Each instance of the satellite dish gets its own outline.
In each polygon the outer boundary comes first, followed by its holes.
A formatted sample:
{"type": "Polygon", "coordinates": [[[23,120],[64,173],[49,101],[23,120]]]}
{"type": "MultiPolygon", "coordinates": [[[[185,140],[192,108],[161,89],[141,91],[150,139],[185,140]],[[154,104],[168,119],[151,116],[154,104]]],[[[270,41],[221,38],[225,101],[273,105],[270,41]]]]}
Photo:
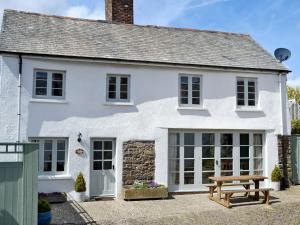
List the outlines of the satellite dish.
{"type": "Polygon", "coordinates": [[[275,50],[274,54],[276,58],[276,59],[280,61],[280,63],[287,60],[291,57],[291,53],[290,50],[289,50],[285,48],[279,48],[275,50]]]}

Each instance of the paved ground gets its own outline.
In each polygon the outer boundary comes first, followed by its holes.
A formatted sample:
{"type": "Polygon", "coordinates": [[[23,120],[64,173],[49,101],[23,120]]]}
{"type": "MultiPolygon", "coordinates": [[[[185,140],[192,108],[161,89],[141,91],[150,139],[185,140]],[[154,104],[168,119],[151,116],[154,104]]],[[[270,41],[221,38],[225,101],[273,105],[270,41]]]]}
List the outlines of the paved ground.
{"type": "MultiPolygon", "coordinates": [[[[151,224],[172,225],[207,224],[211,225],[216,224],[233,224],[248,225],[260,224],[264,225],[273,224],[291,224],[300,225],[300,186],[298,186],[286,191],[276,192],[272,192],[271,206],[268,206],[254,202],[244,201],[247,199],[236,199],[235,202],[239,202],[240,206],[235,207],[228,209],[213,202],[208,199],[206,194],[180,195],[176,195],[173,199],[165,200],[143,201],[125,201],[121,200],[107,201],[97,201],[80,203],[75,211],[79,212],[85,217],[81,223],[86,220],[90,224],[96,224],[92,222],[97,220],[97,224],[125,225],[146,225],[151,224]]],[[[67,213],[62,214],[67,215],[67,213]]]]}

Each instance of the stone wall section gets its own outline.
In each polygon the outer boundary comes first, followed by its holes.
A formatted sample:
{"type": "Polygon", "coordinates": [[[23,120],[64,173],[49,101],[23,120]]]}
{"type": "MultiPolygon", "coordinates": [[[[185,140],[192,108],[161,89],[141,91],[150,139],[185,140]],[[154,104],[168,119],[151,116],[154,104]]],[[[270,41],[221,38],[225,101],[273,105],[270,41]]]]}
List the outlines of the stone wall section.
{"type": "Polygon", "coordinates": [[[291,142],[291,136],[287,135],[279,135],[278,138],[278,152],[279,162],[279,166],[281,169],[284,176],[284,177],[281,182],[281,186],[285,188],[289,187],[293,182],[292,179],[292,161],[291,142]]]}
{"type": "Polygon", "coordinates": [[[135,180],[144,181],[149,181],[154,180],[155,172],[155,141],[131,140],[123,143],[123,185],[129,185],[133,184],[135,180]]]}

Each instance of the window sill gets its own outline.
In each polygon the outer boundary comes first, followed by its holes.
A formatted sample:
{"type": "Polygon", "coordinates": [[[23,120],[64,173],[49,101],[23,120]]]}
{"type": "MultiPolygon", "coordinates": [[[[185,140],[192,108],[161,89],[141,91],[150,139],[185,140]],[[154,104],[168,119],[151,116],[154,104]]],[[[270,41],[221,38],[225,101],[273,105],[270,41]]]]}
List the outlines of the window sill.
{"type": "Polygon", "coordinates": [[[60,104],[67,104],[68,102],[64,100],[50,99],[31,99],[30,102],[33,103],[45,103],[60,104]]]}
{"type": "Polygon", "coordinates": [[[39,175],[38,178],[38,180],[69,180],[73,178],[69,175],[39,175]]]}
{"type": "Polygon", "coordinates": [[[132,102],[106,102],[102,105],[109,106],[134,106],[134,103],[132,102]]]}
{"type": "Polygon", "coordinates": [[[238,112],[262,112],[264,111],[260,108],[255,108],[244,107],[240,108],[236,108],[235,111],[238,112]]]}
{"type": "Polygon", "coordinates": [[[203,111],[209,111],[207,109],[200,106],[201,107],[186,106],[179,106],[178,105],[177,110],[188,110],[203,111]]]}

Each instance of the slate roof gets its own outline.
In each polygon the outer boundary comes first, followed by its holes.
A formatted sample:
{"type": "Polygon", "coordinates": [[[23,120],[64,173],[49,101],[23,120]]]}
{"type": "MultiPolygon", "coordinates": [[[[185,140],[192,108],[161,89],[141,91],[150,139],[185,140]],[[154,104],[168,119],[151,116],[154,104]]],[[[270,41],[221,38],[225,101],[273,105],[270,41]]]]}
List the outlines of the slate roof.
{"type": "Polygon", "coordinates": [[[278,62],[248,35],[242,34],[211,31],[136,25],[109,23],[105,21],[80,19],[23,12],[12,10],[4,10],[3,22],[0,39],[0,52],[5,52],[35,54],[102,59],[175,64],[202,66],[225,67],[260,69],[280,71],[288,71],[287,68],[278,62]]]}

